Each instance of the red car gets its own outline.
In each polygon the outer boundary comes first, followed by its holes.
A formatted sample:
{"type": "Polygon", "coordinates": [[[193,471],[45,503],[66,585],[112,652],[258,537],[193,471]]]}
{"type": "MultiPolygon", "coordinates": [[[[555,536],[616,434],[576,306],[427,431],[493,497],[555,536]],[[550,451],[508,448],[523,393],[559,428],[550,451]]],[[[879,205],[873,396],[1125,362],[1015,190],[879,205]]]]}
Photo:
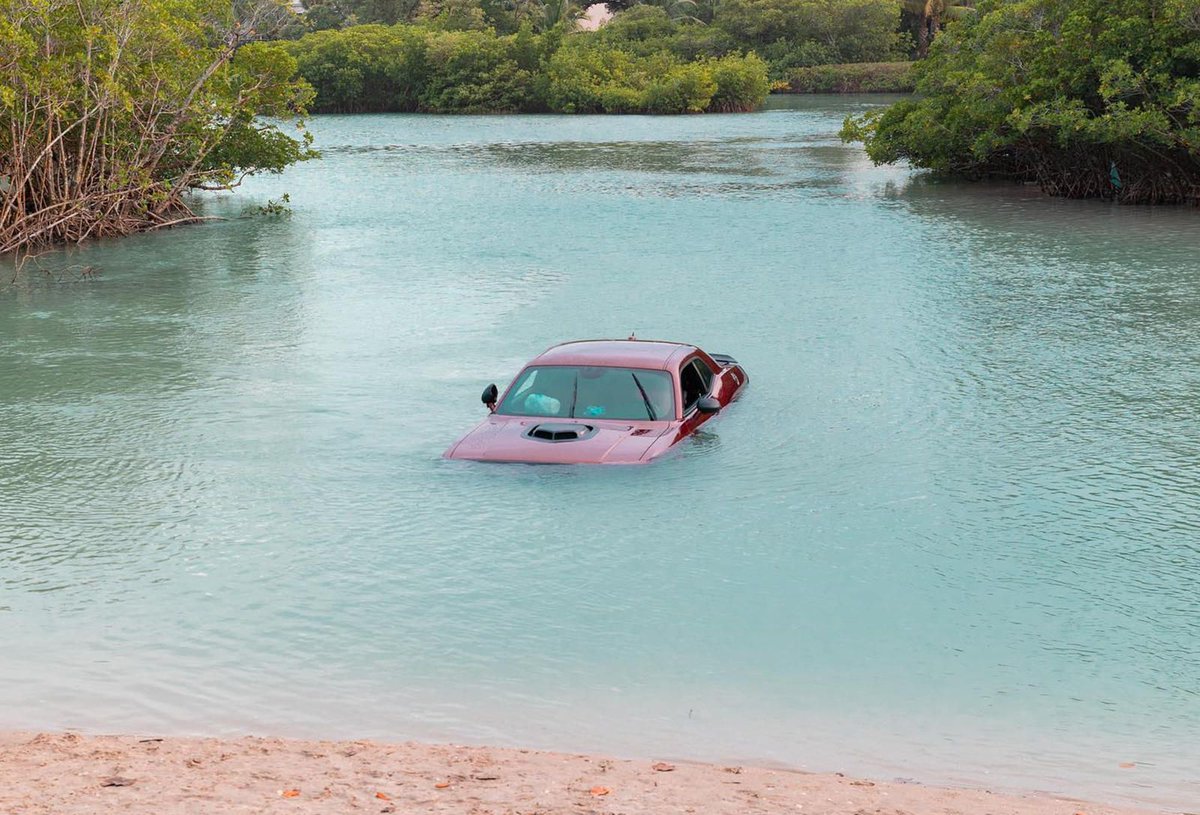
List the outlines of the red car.
{"type": "Polygon", "coordinates": [[[693,345],[632,339],[577,341],[554,346],[530,362],[500,397],[495,384],[485,389],[482,399],[491,415],[444,452],[445,458],[505,462],[544,463],[645,463],[662,455],[739,396],[749,380],[743,369],[731,357],[706,353],[693,345]]]}

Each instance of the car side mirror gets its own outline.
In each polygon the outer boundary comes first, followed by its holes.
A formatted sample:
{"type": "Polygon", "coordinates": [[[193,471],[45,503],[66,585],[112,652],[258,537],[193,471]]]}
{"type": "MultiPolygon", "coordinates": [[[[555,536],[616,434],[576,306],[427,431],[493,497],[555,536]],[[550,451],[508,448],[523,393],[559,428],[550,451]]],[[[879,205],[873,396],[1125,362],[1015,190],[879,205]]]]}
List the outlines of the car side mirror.
{"type": "Polygon", "coordinates": [[[498,389],[495,384],[491,384],[482,392],[481,400],[484,405],[488,407],[489,411],[494,412],[496,408],[496,403],[498,399],[498,389]]]}
{"type": "Polygon", "coordinates": [[[700,398],[697,402],[697,408],[700,413],[707,414],[714,414],[719,412],[721,408],[719,400],[711,396],[706,396],[700,398]]]}

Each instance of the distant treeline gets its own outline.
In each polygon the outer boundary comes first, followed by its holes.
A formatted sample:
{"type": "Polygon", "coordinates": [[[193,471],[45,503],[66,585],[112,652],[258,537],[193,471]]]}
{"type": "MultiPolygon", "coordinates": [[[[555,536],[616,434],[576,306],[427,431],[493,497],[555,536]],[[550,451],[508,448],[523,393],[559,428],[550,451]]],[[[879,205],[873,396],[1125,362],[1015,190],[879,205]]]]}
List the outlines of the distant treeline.
{"type": "MultiPolygon", "coordinates": [[[[771,80],[786,80],[793,68],[827,64],[886,61],[912,58],[926,0],[613,0],[605,5],[623,25],[601,37],[609,47],[620,48],[633,41],[643,54],[650,45],[688,61],[753,51],[768,63],[771,80]]],[[[589,2],[567,0],[306,0],[307,12],[296,18],[280,35],[289,40],[317,31],[343,29],[365,24],[414,24],[445,30],[493,30],[500,35],[514,34],[526,27],[539,34],[553,30],[572,30],[589,2]]],[[[587,32],[576,32],[575,37],[588,38],[587,32]]]]}
{"type": "Polygon", "coordinates": [[[314,112],[414,111],[445,112],[634,112],[667,113],[752,110],[761,104],[772,82],[788,81],[798,67],[826,64],[899,59],[911,39],[897,30],[901,9],[894,0],[667,0],[657,4],[610,4],[618,13],[597,32],[577,30],[581,6],[554,0],[426,0],[407,2],[314,0],[307,14],[283,31],[288,51],[297,59],[301,74],[317,91],[314,112]]]}
{"type": "Polygon", "coordinates": [[[732,112],[753,110],[761,104],[769,89],[767,65],[754,54],[727,53],[682,55],[654,35],[673,28],[662,9],[644,8],[624,13],[599,32],[568,33],[559,27],[537,33],[528,25],[511,34],[500,34],[491,28],[449,30],[427,25],[368,25],[316,32],[284,45],[296,59],[300,73],[317,92],[311,109],[320,112],[505,112],[642,113],[732,112]]]}

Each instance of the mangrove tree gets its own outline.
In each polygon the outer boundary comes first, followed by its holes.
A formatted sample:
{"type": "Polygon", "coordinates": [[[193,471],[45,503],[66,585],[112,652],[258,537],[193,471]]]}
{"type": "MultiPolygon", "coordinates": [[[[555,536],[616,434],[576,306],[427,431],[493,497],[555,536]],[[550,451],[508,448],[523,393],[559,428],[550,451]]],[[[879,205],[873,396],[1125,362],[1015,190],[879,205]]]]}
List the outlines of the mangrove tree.
{"type": "Polygon", "coordinates": [[[305,134],[292,135],[261,116],[294,118],[302,112],[312,92],[297,76],[295,60],[281,47],[260,41],[288,12],[271,0],[0,0],[0,255],[45,244],[122,234],[196,220],[185,196],[189,190],[233,187],[249,173],[277,171],[311,154],[305,134]]]}
{"type": "Polygon", "coordinates": [[[1124,202],[1175,203],[1200,201],[1200,0],[983,0],[975,12],[953,23],[932,44],[929,57],[913,66],[917,96],[846,123],[843,137],[862,141],[875,163],[908,162],[913,166],[971,178],[998,177],[1036,183],[1053,195],[1115,199],[1124,202]]]}

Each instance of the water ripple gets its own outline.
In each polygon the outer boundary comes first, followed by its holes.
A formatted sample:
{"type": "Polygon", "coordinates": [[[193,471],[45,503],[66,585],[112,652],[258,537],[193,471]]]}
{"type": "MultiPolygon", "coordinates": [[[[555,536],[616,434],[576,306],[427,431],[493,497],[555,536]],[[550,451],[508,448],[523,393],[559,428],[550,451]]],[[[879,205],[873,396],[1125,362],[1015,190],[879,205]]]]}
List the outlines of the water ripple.
{"type": "Polygon", "coordinates": [[[1192,213],[1047,200],[1022,187],[948,184],[878,167],[835,136],[842,118],[880,100],[802,98],[754,117],[317,117],[323,158],[203,205],[229,222],[74,249],[68,258],[103,270],[91,284],[25,286],[0,293],[0,726],[447,739],[742,760],[1064,792],[1177,807],[1194,799],[1200,710],[1200,480],[1194,345],[1200,290],[1192,213]],[[477,394],[490,381],[504,386],[528,358],[558,340],[630,333],[692,340],[740,358],[753,377],[745,398],[650,468],[497,467],[442,461],[441,451],[482,416],[477,394]],[[284,219],[240,218],[245,207],[289,191],[296,212],[284,219]],[[1138,761],[1137,779],[1110,772],[1123,760],[1138,761]]]}

